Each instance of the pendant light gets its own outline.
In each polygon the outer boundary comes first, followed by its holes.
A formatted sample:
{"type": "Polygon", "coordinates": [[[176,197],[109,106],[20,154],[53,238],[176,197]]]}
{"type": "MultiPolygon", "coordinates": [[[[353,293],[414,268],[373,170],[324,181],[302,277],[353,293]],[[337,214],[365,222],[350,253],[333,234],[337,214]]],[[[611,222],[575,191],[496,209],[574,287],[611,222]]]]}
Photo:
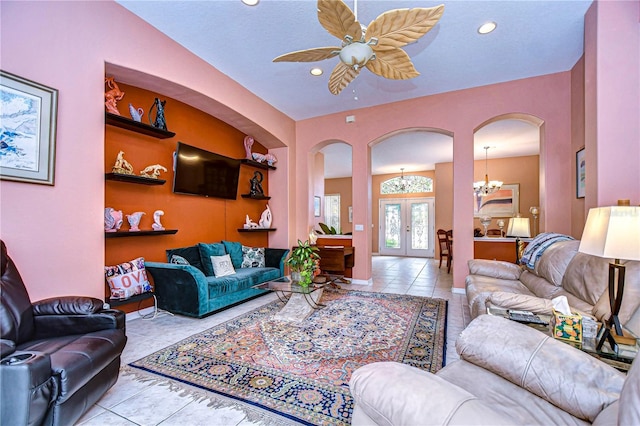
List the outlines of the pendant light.
{"type": "Polygon", "coordinates": [[[500,189],[503,183],[502,181],[489,181],[488,174],[488,152],[489,146],[485,146],[485,181],[478,181],[474,183],[474,193],[478,196],[483,197],[488,195],[500,189]]]}

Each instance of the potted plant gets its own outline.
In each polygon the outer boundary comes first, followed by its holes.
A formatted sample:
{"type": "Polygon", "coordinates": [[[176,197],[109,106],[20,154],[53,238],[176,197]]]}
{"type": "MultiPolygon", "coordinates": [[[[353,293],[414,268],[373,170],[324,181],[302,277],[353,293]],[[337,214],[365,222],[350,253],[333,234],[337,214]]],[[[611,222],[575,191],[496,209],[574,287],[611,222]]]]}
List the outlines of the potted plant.
{"type": "Polygon", "coordinates": [[[293,281],[304,287],[308,286],[312,280],[314,271],[316,268],[317,260],[319,259],[318,248],[310,244],[308,240],[304,242],[298,239],[298,245],[291,250],[289,257],[285,260],[285,264],[289,266],[292,272],[291,275],[293,281]]]}

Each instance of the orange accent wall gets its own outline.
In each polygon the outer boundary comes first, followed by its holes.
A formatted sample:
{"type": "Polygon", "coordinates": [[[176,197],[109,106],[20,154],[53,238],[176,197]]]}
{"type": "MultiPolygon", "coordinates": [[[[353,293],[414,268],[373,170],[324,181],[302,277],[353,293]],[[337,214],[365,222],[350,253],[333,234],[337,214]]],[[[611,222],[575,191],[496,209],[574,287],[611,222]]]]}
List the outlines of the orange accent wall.
{"type": "MultiPolygon", "coordinates": [[[[239,241],[246,245],[266,247],[268,243],[268,233],[239,233],[237,229],[242,228],[247,214],[257,223],[268,202],[241,198],[240,194],[249,193],[250,185],[249,181],[257,169],[265,176],[262,185],[266,193],[268,186],[268,171],[245,165],[241,165],[237,200],[228,200],[172,193],[173,171],[173,155],[178,141],[233,158],[242,158],[246,157],[243,142],[245,134],[206,113],[170,98],[135,87],[119,84],[126,97],[117,105],[121,115],[129,118],[128,104],[145,109],[143,122],[148,123],[148,111],[156,96],[166,101],[165,114],[168,130],[176,133],[175,137],[167,139],[158,139],[109,125],[105,125],[105,171],[110,172],[119,151],[124,151],[124,157],[133,167],[136,175],[148,165],[160,164],[168,169],[168,173],[161,173],[160,178],[167,182],[160,186],[151,186],[112,181],[105,181],[105,207],[112,207],[126,215],[136,211],[145,211],[140,224],[140,230],[151,230],[154,210],[164,210],[161,222],[166,229],[178,229],[177,234],[171,235],[117,238],[105,239],[105,265],[112,265],[141,256],[150,261],[166,261],[165,249],[192,245],[201,242],[217,242],[222,240],[239,241]]],[[[266,153],[266,148],[256,141],[251,151],[266,153]]],[[[129,229],[126,216],[121,231],[129,229]]]]}

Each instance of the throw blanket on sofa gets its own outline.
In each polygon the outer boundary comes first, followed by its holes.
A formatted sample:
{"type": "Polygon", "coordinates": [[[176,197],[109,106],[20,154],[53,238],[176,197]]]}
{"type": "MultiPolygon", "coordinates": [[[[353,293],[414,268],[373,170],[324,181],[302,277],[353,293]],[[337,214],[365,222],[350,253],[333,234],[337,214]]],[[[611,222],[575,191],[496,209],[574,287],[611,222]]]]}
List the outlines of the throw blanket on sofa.
{"type": "Polygon", "coordinates": [[[538,260],[546,249],[559,241],[572,240],[575,238],[567,235],[555,233],[541,233],[534,238],[526,247],[519,263],[533,270],[535,269],[535,265],[538,260]]]}

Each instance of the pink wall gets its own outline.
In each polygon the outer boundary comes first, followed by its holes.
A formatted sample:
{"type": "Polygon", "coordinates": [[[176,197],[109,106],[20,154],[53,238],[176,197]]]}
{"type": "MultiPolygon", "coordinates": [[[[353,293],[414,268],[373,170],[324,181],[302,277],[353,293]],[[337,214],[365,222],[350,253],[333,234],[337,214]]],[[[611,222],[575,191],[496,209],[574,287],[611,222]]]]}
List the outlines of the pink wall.
{"type": "Polygon", "coordinates": [[[637,19],[640,14],[640,1],[597,1],[589,9],[585,18],[585,93],[586,187],[585,208],[610,205],[615,205],[618,199],[630,199],[632,204],[640,203],[640,119],[640,34],[640,26],[637,19]]]}
{"type": "MultiPolygon", "coordinates": [[[[128,69],[152,76],[142,82],[149,86],[160,86],[160,93],[182,92],[189,100],[177,98],[191,104],[206,105],[204,110],[246,132],[251,131],[261,143],[269,148],[291,145],[294,140],[294,122],[114,2],[2,2],[0,49],[2,56],[2,69],[59,90],[55,187],[4,181],[0,182],[0,233],[20,270],[33,300],[63,294],[83,294],[102,298],[104,294],[104,245],[103,222],[104,196],[104,87],[105,65],[126,74],[128,69]]],[[[273,197],[275,211],[287,211],[289,199],[273,197]]],[[[276,185],[287,184],[286,173],[274,172],[276,185]]],[[[283,233],[287,233],[287,217],[274,215],[276,222],[284,225],[283,233]]],[[[288,169],[285,155],[277,165],[284,171],[288,169]]]]}
{"type": "MultiPolygon", "coordinates": [[[[571,232],[570,222],[566,220],[566,212],[570,211],[571,182],[571,168],[566,166],[572,161],[570,115],[571,95],[570,72],[556,74],[453,92],[376,107],[350,111],[298,122],[297,139],[296,178],[305,178],[306,160],[303,154],[324,140],[342,140],[352,145],[354,151],[353,178],[354,246],[358,247],[354,272],[354,279],[367,280],[371,275],[370,249],[371,243],[371,220],[369,208],[371,193],[369,189],[370,181],[367,168],[368,146],[383,136],[402,129],[429,128],[452,132],[454,141],[453,195],[453,228],[456,233],[455,257],[460,260],[473,258],[473,211],[470,191],[473,181],[473,135],[476,128],[491,118],[514,112],[532,115],[544,121],[541,160],[546,171],[544,178],[547,182],[545,195],[541,195],[543,211],[547,212],[545,229],[567,233],[571,232]],[[345,124],[345,115],[356,115],[356,123],[345,124]],[[356,224],[363,224],[364,231],[355,231],[356,224]],[[568,182],[558,186],[556,182],[568,182]],[[369,250],[359,250],[367,246],[369,250]]],[[[465,260],[454,263],[454,285],[461,288],[467,272],[465,260]]],[[[301,210],[309,196],[300,185],[296,192],[296,203],[301,210]]],[[[298,222],[295,233],[304,236],[305,224],[298,222]]]]}

